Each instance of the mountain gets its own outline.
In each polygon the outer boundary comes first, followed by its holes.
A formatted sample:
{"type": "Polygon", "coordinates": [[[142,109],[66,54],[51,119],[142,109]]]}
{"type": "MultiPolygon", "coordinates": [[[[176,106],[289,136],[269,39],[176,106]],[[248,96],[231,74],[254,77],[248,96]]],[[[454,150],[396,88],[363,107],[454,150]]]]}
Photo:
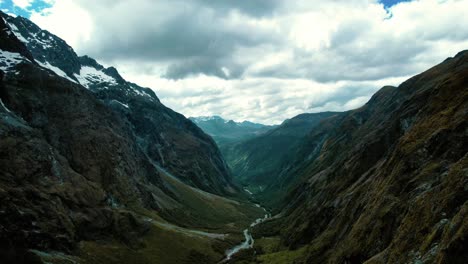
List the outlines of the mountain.
{"type": "Polygon", "coordinates": [[[240,141],[263,134],[277,126],[270,126],[251,122],[247,121],[240,122],[236,122],[232,120],[226,120],[218,116],[208,116],[206,117],[194,117],[188,118],[192,121],[198,126],[206,133],[213,137],[213,138],[221,148],[227,144],[240,141]]]}
{"type": "Polygon", "coordinates": [[[0,159],[0,255],[3,263],[149,263],[213,263],[223,259],[225,250],[241,240],[241,230],[262,213],[260,209],[239,199],[228,199],[239,196],[238,188],[233,184],[229,171],[214,141],[188,119],[164,106],[153,91],[125,81],[114,67],[105,68],[90,57],[78,57],[70,46],[54,35],[40,28],[25,18],[15,18],[0,12],[0,159]]]}
{"type": "Polygon", "coordinates": [[[206,191],[219,194],[225,194],[233,191],[228,170],[213,141],[187,119],[181,115],[162,105],[153,91],[148,88],[143,88],[133,83],[125,81],[114,67],[105,68],[88,56],[78,57],[70,46],[56,36],[40,28],[25,18],[2,15],[14,35],[25,44],[37,64],[72,82],[79,84],[93,92],[98,99],[111,108],[133,127],[133,132],[137,138],[139,146],[151,160],[159,164],[188,184],[206,191]],[[189,155],[196,151],[198,155],[189,155]]]}
{"type": "Polygon", "coordinates": [[[468,256],[466,249],[468,233],[468,85],[468,51],[464,51],[438,65],[404,82],[398,87],[383,87],[361,108],[330,117],[310,131],[298,146],[292,159],[283,169],[281,177],[266,192],[280,191],[289,193],[278,203],[275,217],[255,227],[254,234],[257,256],[244,258],[261,263],[465,263],[468,256]]]}
{"type": "Polygon", "coordinates": [[[270,183],[274,182],[276,177],[280,174],[281,165],[286,162],[294,152],[303,137],[315,127],[319,125],[321,121],[330,117],[339,114],[334,112],[323,112],[325,113],[306,114],[302,114],[285,121],[279,126],[264,133],[248,139],[221,146],[221,150],[225,157],[228,164],[233,172],[233,176],[244,185],[248,185],[250,190],[254,191],[261,190],[267,187],[270,183]]]}

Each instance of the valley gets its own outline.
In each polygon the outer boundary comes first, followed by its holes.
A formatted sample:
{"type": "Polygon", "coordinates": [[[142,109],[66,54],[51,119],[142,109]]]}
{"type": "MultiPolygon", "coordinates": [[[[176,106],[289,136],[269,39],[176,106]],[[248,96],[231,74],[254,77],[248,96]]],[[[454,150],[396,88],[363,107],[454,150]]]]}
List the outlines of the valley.
{"type": "Polygon", "coordinates": [[[383,86],[363,105],[351,110],[299,114],[276,125],[265,125],[247,121],[237,122],[217,116],[186,117],[163,104],[155,92],[124,79],[115,67],[105,67],[89,56],[80,56],[63,40],[25,18],[12,16],[0,11],[0,258],[3,263],[47,263],[68,264],[81,263],[248,264],[253,263],[278,264],[335,263],[339,264],[428,263],[465,264],[467,259],[468,206],[468,51],[463,51],[395,86],[383,86]]]}
{"type": "MultiPolygon", "coordinates": [[[[302,131],[296,127],[288,131],[290,125],[287,121],[278,127],[251,139],[241,140],[222,150],[229,165],[233,170],[235,180],[267,207],[272,208],[273,218],[253,228],[252,235],[256,242],[253,250],[238,254],[234,263],[463,263],[466,258],[466,231],[468,194],[465,189],[468,180],[467,161],[467,81],[467,52],[463,51],[438,65],[404,82],[398,87],[385,86],[379,91],[362,107],[347,112],[335,113],[320,117],[304,128],[303,134],[293,139],[294,133],[302,131]],[[417,219],[425,219],[423,224],[417,219]]],[[[297,119],[314,120],[314,113],[297,119]]],[[[303,127],[304,121],[295,121],[303,127]]]]}

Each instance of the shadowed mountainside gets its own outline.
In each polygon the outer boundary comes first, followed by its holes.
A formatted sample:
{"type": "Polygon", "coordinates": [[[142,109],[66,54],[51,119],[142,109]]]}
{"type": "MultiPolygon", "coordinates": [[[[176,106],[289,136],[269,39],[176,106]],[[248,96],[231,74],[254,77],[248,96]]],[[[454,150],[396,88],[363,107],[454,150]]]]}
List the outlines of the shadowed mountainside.
{"type": "Polygon", "coordinates": [[[257,241],[257,252],[263,252],[256,261],[271,263],[318,263],[463,263],[467,260],[466,243],[468,232],[468,188],[468,125],[468,52],[464,51],[440,64],[406,81],[398,87],[385,87],[375,94],[367,104],[360,108],[325,120],[303,139],[293,161],[287,165],[280,178],[267,192],[288,192],[287,197],[280,202],[282,208],[272,220],[258,226],[254,235],[259,238],[265,236],[271,238],[257,241]]]}

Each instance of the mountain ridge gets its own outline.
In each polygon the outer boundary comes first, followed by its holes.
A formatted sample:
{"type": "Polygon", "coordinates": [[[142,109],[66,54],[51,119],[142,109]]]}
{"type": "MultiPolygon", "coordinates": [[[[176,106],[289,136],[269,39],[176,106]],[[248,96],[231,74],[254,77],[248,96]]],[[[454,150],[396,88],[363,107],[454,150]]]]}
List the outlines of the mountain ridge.
{"type": "Polygon", "coordinates": [[[232,120],[226,120],[219,116],[203,116],[201,117],[190,117],[189,119],[193,122],[199,127],[213,138],[221,149],[226,145],[231,143],[240,141],[263,134],[276,127],[275,125],[265,125],[248,121],[236,122],[232,120]]]}

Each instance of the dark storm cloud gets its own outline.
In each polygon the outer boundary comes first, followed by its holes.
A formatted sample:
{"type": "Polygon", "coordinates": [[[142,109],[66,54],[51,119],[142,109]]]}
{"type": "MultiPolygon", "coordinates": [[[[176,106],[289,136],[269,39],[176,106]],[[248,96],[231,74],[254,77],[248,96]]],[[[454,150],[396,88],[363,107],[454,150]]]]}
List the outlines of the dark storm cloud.
{"type": "MultiPolygon", "coordinates": [[[[176,1],[163,1],[157,2],[138,0],[143,5],[137,6],[131,5],[127,2],[122,2],[110,4],[108,12],[99,16],[94,16],[96,26],[93,39],[85,47],[87,53],[105,60],[130,60],[151,61],[165,64],[167,68],[164,77],[174,79],[179,79],[187,76],[202,73],[226,79],[239,77],[243,73],[244,69],[232,60],[232,55],[238,48],[256,46],[261,44],[280,41],[278,36],[257,28],[228,20],[227,16],[238,16],[255,17],[267,15],[275,9],[278,1],[214,1],[200,0],[188,2],[176,1]]],[[[97,4],[89,8],[94,8],[96,13],[102,12],[102,6],[97,4]]]]}

